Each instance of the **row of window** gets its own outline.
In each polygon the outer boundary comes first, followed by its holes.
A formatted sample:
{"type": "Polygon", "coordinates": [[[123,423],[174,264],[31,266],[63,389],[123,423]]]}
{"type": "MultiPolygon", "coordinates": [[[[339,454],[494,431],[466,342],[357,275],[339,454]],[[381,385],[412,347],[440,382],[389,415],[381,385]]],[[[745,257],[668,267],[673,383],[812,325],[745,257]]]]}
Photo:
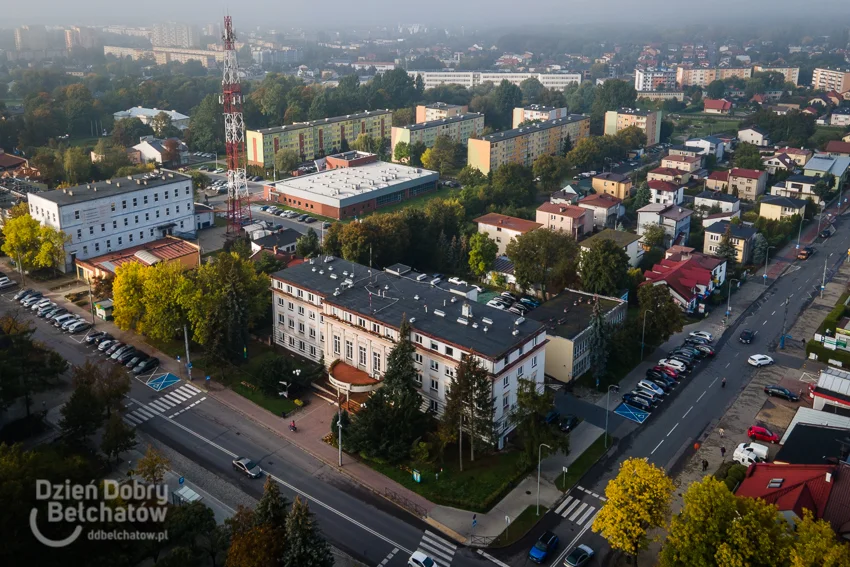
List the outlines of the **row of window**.
{"type": "MultiPolygon", "coordinates": [[[[112,239],[105,239],[105,251],[112,251],[112,239]]],[[[101,251],[101,241],[93,242],[93,251],[96,253],[101,251]]],[[[139,231],[138,236],[138,242],[145,242],[145,231],[139,231]]],[[[89,245],[84,245],[82,248],[82,253],[84,257],[88,257],[89,251],[89,245]]],[[[127,241],[130,243],[136,242],[134,237],[134,233],[130,232],[127,235],[127,241]]],[[[119,250],[123,246],[124,242],[123,237],[119,236],[117,239],[117,244],[119,250]]],[[[149,228],[149,239],[154,239],[155,228],[149,228]]],[[[184,227],[184,221],[180,221],[179,225],[182,230],[184,227]]]]}
{"type": "MultiPolygon", "coordinates": [[[[125,199],[121,201],[121,210],[127,210],[128,206],[128,202],[131,202],[133,208],[138,206],[139,197],[133,197],[130,201],[125,199]]],[[[81,209],[74,210],[74,220],[81,220],[81,209]]],[[[149,202],[149,195],[142,195],[142,204],[146,206],[149,202]]],[[[173,188],[173,197],[175,198],[179,197],[179,188],[173,188]]],[[[168,189],[163,192],[163,198],[168,201],[170,192],[168,189]]],[[[116,211],[117,207],[116,203],[112,202],[110,205],[112,213],[116,211]]],[[[154,202],[159,202],[159,192],[153,193],[154,202]]],[[[191,196],[191,187],[187,186],[185,189],[185,195],[191,196]]]]}
{"type": "MultiPolygon", "coordinates": [[[[368,354],[368,348],[364,345],[358,345],[356,365],[363,368],[367,368],[368,354]]],[[[378,375],[382,370],[382,353],[374,349],[372,353],[372,375],[378,375]]],[[[345,340],[345,359],[354,365],[354,342],[350,340],[345,340]]],[[[333,353],[337,356],[341,356],[341,339],[339,335],[334,335],[333,340],[333,353]]]]}
{"type": "MultiPolygon", "coordinates": [[[[82,241],[83,236],[83,229],[79,227],[76,231],[76,242],[82,241]]],[[[95,226],[90,224],[88,233],[90,237],[95,234],[95,226]]],[[[123,217],[123,227],[129,227],[129,217],[123,217]]],[[[117,220],[112,220],[112,229],[119,229],[119,224],[117,220]]],[[[106,223],[100,223],[100,232],[102,233],[106,231],[106,223]]],[[[144,220],[149,223],[150,220],[150,213],[146,212],[144,215],[144,220]]],[[[139,224],[140,215],[134,215],[134,220],[133,224],[139,224]]],[[[170,207],[166,207],[164,216],[169,217],[171,212],[170,207]]],[[[160,209],[155,210],[155,219],[160,219],[160,209]]],[[[180,214],[180,205],[175,206],[175,214],[180,214]]],[[[187,207],[187,213],[192,207],[187,207]]],[[[181,220],[181,229],[184,223],[181,220]]]]}

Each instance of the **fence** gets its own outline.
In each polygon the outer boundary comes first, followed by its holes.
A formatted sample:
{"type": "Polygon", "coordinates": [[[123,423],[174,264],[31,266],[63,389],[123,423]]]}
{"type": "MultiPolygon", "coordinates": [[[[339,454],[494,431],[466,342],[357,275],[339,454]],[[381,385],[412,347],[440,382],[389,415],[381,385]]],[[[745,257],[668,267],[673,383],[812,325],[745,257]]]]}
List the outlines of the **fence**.
{"type": "Polygon", "coordinates": [[[405,509],[413,513],[421,518],[427,517],[427,510],[404,496],[402,496],[388,488],[385,488],[384,493],[384,497],[405,509]]]}
{"type": "Polygon", "coordinates": [[[471,535],[469,539],[469,547],[487,547],[499,536],[487,536],[471,535]]]}

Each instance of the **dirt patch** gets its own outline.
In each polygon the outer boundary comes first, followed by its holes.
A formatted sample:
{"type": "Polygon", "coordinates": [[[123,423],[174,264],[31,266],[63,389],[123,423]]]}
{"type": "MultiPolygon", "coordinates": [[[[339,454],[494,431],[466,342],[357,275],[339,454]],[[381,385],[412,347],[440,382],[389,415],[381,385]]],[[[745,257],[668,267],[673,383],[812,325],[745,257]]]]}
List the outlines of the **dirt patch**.
{"type": "Polygon", "coordinates": [[[790,424],[799,406],[795,405],[784,404],[775,398],[768,398],[764,403],[763,407],[756,416],[755,421],[760,424],[766,427],[781,437],[790,424]]]}

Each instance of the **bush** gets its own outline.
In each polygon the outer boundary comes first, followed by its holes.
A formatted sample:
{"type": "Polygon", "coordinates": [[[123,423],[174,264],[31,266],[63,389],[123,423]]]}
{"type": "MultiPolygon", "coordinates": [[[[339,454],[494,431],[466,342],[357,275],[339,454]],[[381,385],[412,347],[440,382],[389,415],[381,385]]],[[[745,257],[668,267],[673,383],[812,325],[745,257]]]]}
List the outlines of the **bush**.
{"type": "Polygon", "coordinates": [[[812,339],[806,344],[806,354],[808,355],[814,353],[818,356],[818,360],[824,363],[831,359],[841,362],[843,368],[846,368],[850,367],[850,351],[840,350],[842,349],[832,350],[826,348],[823,344],[812,339]]]}
{"type": "Polygon", "coordinates": [[[743,481],[746,476],[747,471],[747,467],[738,463],[734,463],[729,469],[727,473],[727,478],[731,478],[739,483],[743,481]]]}
{"type": "Polygon", "coordinates": [[[727,476],[723,481],[727,487],[730,491],[730,492],[734,492],[737,487],[739,483],[738,481],[731,477],[727,476]]]}
{"type": "Polygon", "coordinates": [[[826,329],[830,329],[834,331],[839,325],[841,318],[845,316],[847,310],[845,303],[850,297],[850,293],[845,292],[839,299],[832,311],[825,317],[818,330],[820,334],[824,333],[826,329]]]}

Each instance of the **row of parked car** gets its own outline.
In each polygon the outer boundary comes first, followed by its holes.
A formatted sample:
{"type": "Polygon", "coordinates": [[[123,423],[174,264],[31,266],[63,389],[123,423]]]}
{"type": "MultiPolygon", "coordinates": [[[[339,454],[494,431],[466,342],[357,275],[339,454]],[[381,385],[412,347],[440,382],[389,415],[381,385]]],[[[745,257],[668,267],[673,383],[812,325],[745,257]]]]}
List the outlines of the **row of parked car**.
{"type": "Polygon", "coordinates": [[[527,313],[540,305],[539,301],[530,297],[524,296],[520,297],[510,292],[506,291],[486,302],[488,306],[507,311],[520,316],[525,316],[527,313]]]}
{"type": "Polygon", "coordinates": [[[715,349],[711,346],[712,338],[711,334],[701,331],[695,331],[684,341],[682,345],[674,349],[654,367],[647,370],[645,379],[640,381],[634,390],[621,396],[626,404],[647,412],[652,412],[686,375],[690,373],[702,358],[710,357],[715,355],[715,349]]]}
{"type": "Polygon", "coordinates": [[[0,272],[0,290],[7,289],[16,286],[17,282],[11,279],[2,272],[0,272]]]}
{"type": "Polygon", "coordinates": [[[92,327],[82,316],[71,314],[64,308],[59,306],[54,302],[47,298],[43,297],[43,293],[30,289],[26,289],[20,291],[13,296],[13,299],[19,302],[22,306],[31,310],[36,313],[38,317],[43,318],[53,323],[55,327],[71,334],[85,331],[92,327]]]}
{"type": "MultiPolygon", "coordinates": [[[[294,219],[299,222],[303,222],[309,224],[316,222],[316,219],[306,214],[302,214],[291,210],[282,209],[275,206],[263,205],[260,210],[267,213],[285,218],[294,219]]],[[[326,229],[330,227],[330,222],[323,222],[322,227],[326,229]]]]}
{"type": "Polygon", "coordinates": [[[137,375],[155,369],[159,364],[159,359],[151,356],[137,349],[133,346],[122,342],[116,339],[108,333],[104,332],[98,332],[90,334],[86,337],[85,342],[96,347],[96,349],[110,360],[124,366],[137,375]]]}

